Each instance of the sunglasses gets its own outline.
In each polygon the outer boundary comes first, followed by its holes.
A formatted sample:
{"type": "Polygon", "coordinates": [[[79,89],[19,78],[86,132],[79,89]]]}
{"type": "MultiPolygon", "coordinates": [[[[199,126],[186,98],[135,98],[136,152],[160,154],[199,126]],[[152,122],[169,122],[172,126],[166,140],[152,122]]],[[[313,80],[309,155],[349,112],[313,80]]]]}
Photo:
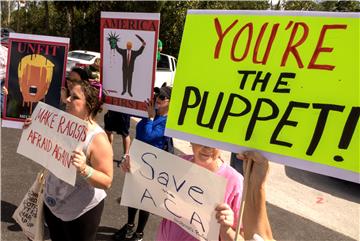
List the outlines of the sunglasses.
{"type": "Polygon", "coordinates": [[[169,99],[165,96],[166,95],[160,94],[155,97],[161,100],[169,99]]]}

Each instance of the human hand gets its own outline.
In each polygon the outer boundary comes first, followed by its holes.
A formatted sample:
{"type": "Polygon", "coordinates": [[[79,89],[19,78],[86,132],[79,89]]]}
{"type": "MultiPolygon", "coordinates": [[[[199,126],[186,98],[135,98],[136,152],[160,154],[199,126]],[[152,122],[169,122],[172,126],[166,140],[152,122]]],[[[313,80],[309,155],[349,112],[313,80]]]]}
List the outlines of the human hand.
{"type": "Polygon", "coordinates": [[[32,119],[30,118],[26,118],[23,125],[23,129],[24,129],[28,128],[31,124],[32,123],[32,119]]]}
{"type": "Polygon", "coordinates": [[[2,88],[2,91],[4,95],[8,95],[8,90],[4,85],[2,88]]]}
{"type": "Polygon", "coordinates": [[[87,166],[86,161],[86,157],[85,153],[81,150],[74,150],[72,154],[72,163],[73,165],[77,170],[79,172],[83,175],[87,166]]]}
{"type": "Polygon", "coordinates": [[[155,110],[155,101],[153,100],[146,99],[148,100],[146,101],[145,102],[147,109],[148,114],[148,118],[154,118],[156,113],[155,110]]]}
{"type": "Polygon", "coordinates": [[[244,160],[243,168],[244,172],[248,169],[247,168],[249,161],[252,161],[252,165],[249,170],[250,170],[250,182],[253,187],[261,187],[265,184],[267,175],[269,170],[269,164],[267,159],[262,155],[258,152],[252,151],[245,151],[247,152],[237,154],[237,158],[244,160]]]}
{"type": "Polygon", "coordinates": [[[125,154],[124,157],[125,158],[123,162],[121,163],[121,167],[122,171],[126,172],[130,172],[131,165],[130,164],[130,156],[127,154],[125,154]]]}
{"type": "Polygon", "coordinates": [[[217,221],[221,226],[222,227],[226,229],[233,226],[234,222],[234,213],[228,204],[224,203],[223,204],[219,204],[215,209],[216,213],[216,217],[217,221]]]}

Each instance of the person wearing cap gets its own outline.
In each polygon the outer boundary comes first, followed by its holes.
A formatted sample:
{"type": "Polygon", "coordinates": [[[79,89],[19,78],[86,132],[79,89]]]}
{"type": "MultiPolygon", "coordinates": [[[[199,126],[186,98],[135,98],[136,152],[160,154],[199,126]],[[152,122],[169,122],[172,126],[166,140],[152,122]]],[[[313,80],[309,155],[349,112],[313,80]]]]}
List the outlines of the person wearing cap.
{"type": "Polygon", "coordinates": [[[136,138],[158,148],[163,149],[165,142],[164,138],[165,126],[168,112],[169,104],[171,93],[171,87],[165,86],[160,88],[159,92],[156,96],[155,103],[150,101],[146,101],[148,114],[148,118],[144,118],[137,124],[136,131],[136,138]],[[157,107],[157,113],[155,110],[155,104],[157,107]]]}
{"type": "MultiPolygon", "coordinates": [[[[136,136],[135,138],[139,140],[161,149],[165,148],[168,137],[164,136],[166,123],[169,107],[169,103],[171,95],[171,87],[164,86],[159,89],[154,101],[147,100],[145,102],[147,106],[148,117],[141,120],[136,127],[136,136]],[[154,109],[156,104],[157,110],[154,109]]],[[[139,211],[139,218],[137,227],[135,231],[135,217],[138,209],[128,207],[128,222],[119,230],[114,235],[114,240],[122,240],[141,241],[143,237],[143,232],[149,217],[149,212],[142,210],[139,211]]],[[[130,159],[129,155],[121,165],[123,171],[128,172],[130,171],[130,159]]]]}

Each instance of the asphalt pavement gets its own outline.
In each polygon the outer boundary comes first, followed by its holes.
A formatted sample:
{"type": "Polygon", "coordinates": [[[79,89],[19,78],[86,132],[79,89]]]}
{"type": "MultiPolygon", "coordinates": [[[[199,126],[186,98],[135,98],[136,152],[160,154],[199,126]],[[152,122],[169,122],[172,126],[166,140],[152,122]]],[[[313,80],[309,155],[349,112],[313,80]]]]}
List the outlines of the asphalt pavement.
{"type": "MultiPolygon", "coordinates": [[[[316,240],[337,241],[360,240],[360,185],[353,183],[284,166],[279,164],[271,163],[271,169],[267,186],[268,212],[274,236],[277,240],[316,240]]],[[[17,146],[20,139],[21,130],[1,128],[1,241],[18,241],[27,240],[20,228],[11,217],[17,206],[35,179],[37,172],[41,170],[41,166],[30,160],[16,153],[17,146]]],[[[114,162],[114,180],[111,188],[107,191],[108,195],[105,202],[105,207],[96,240],[110,240],[113,233],[127,222],[127,208],[119,205],[119,198],[121,194],[124,175],[114,162]]],[[[151,215],[145,230],[144,241],[154,240],[156,230],[161,218],[151,215]]],[[[175,140],[176,153],[191,153],[190,143],[180,140],[175,140]]],[[[115,135],[114,148],[115,159],[119,159],[122,152],[121,136],[115,135]]],[[[134,130],[137,120],[132,118],[130,136],[134,138],[134,130]]],[[[223,159],[228,160],[229,152],[223,152],[223,159]]],[[[103,115],[99,115],[99,122],[102,126],[103,115]]],[[[50,240],[47,233],[47,240],[50,240]]]]}

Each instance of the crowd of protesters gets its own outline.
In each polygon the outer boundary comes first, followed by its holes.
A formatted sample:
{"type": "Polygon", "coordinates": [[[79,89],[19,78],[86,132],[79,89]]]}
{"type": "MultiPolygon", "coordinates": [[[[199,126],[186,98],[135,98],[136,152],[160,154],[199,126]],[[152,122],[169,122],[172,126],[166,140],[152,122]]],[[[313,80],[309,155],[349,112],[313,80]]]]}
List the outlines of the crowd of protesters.
{"type": "MultiPolygon", "coordinates": [[[[105,130],[96,123],[96,116],[102,109],[105,94],[100,87],[99,63],[95,63],[91,68],[73,68],[67,77],[64,86],[61,90],[60,109],[88,122],[89,130],[83,150],[74,150],[72,154],[72,165],[77,169],[77,176],[75,186],[71,186],[58,178],[50,172],[47,176],[44,190],[44,208],[45,220],[50,232],[50,236],[53,241],[90,241],[95,240],[97,229],[100,223],[106,196],[106,190],[111,186],[113,178],[113,147],[113,131],[122,136],[123,150],[123,155],[120,161],[123,172],[129,172],[131,167],[131,157],[129,153],[131,142],[129,134],[130,124],[130,115],[123,113],[110,111],[104,116],[105,130]]],[[[234,240],[242,195],[243,185],[243,176],[221,158],[221,150],[211,147],[196,143],[191,143],[193,154],[181,157],[185,160],[226,178],[227,182],[224,202],[215,207],[215,218],[220,225],[220,233],[219,240],[234,240]]],[[[239,234],[240,240],[273,240],[272,234],[266,210],[266,200],[264,186],[268,170],[268,162],[261,154],[254,152],[244,152],[232,157],[232,166],[246,166],[249,160],[252,166],[248,189],[250,193],[245,200],[243,223],[239,234]]],[[[172,139],[165,136],[165,128],[171,96],[172,87],[164,86],[155,90],[154,99],[145,101],[147,108],[148,116],[140,121],[136,126],[136,134],[135,138],[156,147],[172,153],[174,148],[172,139]]],[[[145,226],[149,217],[149,212],[128,207],[128,221],[112,236],[115,241],[124,240],[139,241],[143,240],[145,226]],[[138,222],[135,226],[135,217],[139,210],[138,222]]],[[[163,219],[158,228],[155,240],[197,240],[170,220],[163,219]]],[[[24,128],[30,126],[32,121],[29,117],[24,124],[24,128]]],[[[2,88],[2,96],[7,93],[7,89],[2,88]]],[[[5,79],[3,73],[0,78],[5,79]]]]}

